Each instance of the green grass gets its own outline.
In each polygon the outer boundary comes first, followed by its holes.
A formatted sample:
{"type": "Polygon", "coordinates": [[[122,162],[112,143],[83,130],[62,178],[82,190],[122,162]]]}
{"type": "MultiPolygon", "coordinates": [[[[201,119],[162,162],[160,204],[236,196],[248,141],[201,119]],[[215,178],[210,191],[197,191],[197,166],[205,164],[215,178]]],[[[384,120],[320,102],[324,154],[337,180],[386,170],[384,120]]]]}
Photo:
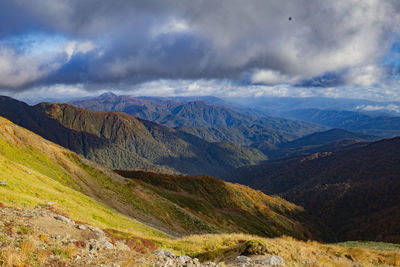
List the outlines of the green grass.
{"type": "Polygon", "coordinates": [[[363,241],[348,241],[346,242],[336,243],[336,245],[349,248],[360,247],[377,250],[382,250],[391,251],[395,250],[400,251],[400,244],[396,244],[383,242],[363,241]]]}
{"type": "MultiPolygon", "coordinates": [[[[240,244],[249,241],[249,250],[257,252],[265,251],[282,255],[288,262],[288,266],[298,266],[302,256],[290,261],[290,252],[304,251],[297,254],[316,258],[320,254],[329,260],[328,254],[337,255],[346,255],[353,252],[353,258],[363,257],[368,260],[372,258],[378,263],[377,253],[366,249],[361,251],[346,247],[300,242],[293,239],[267,239],[257,236],[234,234],[195,235],[182,238],[174,238],[141,223],[76,190],[83,190],[83,186],[92,186],[98,195],[105,198],[115,197],[114,201],[127,202],[127,207],[139,208],[152,214],[159,213],[159,217],[171,217],[165,221],[174,223],[178,219],[183,220],[180,226],[186,226],[188,230],[194,228],[209,227],[208,223],[203,225],[204,220],[200,213],[206,213],[214,206],[209,203],[220,202],[218,207],[223,208],[230,205],[248,210],[249,217],[239,215],[228,211],[222,218],[226,220],[254,227],[254,223],[262,225],[261,221],[256,221],[254,216],[263,212],[271,220],[276,218],[283,222],[285,217],[277,217],[277,211],[289,214],[302,209],[278,198],[262,196],[255,191],[236,185],[230,185],[223,189],[238,192],[233,194],[212,198],[221,188],[200,187],[199,181],[193,183],[188,179],[181,180],[162,195],[160,189],[151,184],[146,184],[142,181],[132,181],[128,183],[117,182],[105,172],[85,163],[75,154],[45,141],[41,138],[11,124],[6,124],[0,117],[0,180],[9,184],[0,188],[0,202],[6,205],[22,208],[31,208],[52,201],[57,203],[57,209],[67,214],[71,219],[88,223],[103,229],[117,230],[121,236],[133,236],[150,240],[156,243],[160,249],[167,249],[179,254],[183,254],[204,259],[213,259],[223,254],[240,253],[240,244]],[[201,203],[208,203],[197,209],[189,203],[188,191],[201,203]],[[193,209],[201,220],[191,217],[186,209],[193,209]],[[206,201],[198,196],[206,194],[206,201]],[[175,190],[187,191],[185,195],[175,190]],[[174,203],[178,203],[182,206],[178,209],[174,203]],[[262,244],[269,244],[265,249],[262,244]],[[258,205],[251,206],[252,201],[258,205]],[[315,256],[313,251],[319,251],[315,256]]],[[[395,246],[395,252],[380,251],[379,256],[388,264],[397,265],[398,245],[388,244],[381,244],[373,249],[387,250],[395,246]]],[[[0,241],[8,242],[7,237],[0,234],[0,241]]],[[[365,243],[354,243],[354,246],[365,247],[365,243]]],[[[19,228],[22,233],[29,232],[28,228],[19,228]]],[[[54,251],[55,254],[63,255],[63,251],[54,251]]],[[[272,224],[271,230],[278,226],[272,224]]]]}

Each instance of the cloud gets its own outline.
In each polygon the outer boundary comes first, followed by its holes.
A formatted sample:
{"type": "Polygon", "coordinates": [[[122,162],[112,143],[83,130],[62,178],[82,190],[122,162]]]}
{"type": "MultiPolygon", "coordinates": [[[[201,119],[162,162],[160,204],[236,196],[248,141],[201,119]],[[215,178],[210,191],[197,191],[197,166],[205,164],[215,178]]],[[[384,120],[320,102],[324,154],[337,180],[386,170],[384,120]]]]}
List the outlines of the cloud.
{"type": "Polygon", "coordinates": [[[70,60],[72,56],[78,53],[82,53],[85,54],[95,49],[96,48],[95,44],[89,41],[79,42],[75,41],[71,41],[67,43],[64,48],[64,51],[67,55],[68,60],[70,60]]]}
{"type": "Polygon", "coordinates": [[[0,47],[0,87],[11,88],[15,88],[22,87],[26,85],[34,82],[46,76],[53,70],[59,67],[59,64],[52,62],[47,59],[42,59],[35,56],[24,54],[17,54],[14,50],[2,47],[0,47]]]}
{"type": "Polygon", "coordinates": [[[276,84],[287,83],[291,84],[296,83],[303,79],[302,76],[298,75],[291,76],[286,74],[282,74],[281,72],[273,70],[268,70],[262,69],[264,70],[256,70],[251,76],[251,81],[252,83],[271,84],[276,84]]]}
{"type": "Polygon", "coordinates": [[[395,104],[389,104],[385,105],[360,105],[355,108],[357,109],[367,111],[389,111],[393,112],[400,113],[400,106],[395,104]]]}
{"type": "Polygon", "coordinates": [[[323,93],[348,95],[345,87],[370,87],[370,91],[380,87],[393,92],[398,86],[397,77],[392,71],[398,64],[384,64],[394,42],[398,41],[400,20],[400,3],[396,0],[339,0],[335,1],[303,0],[274,1],[252,0],[189,1],[179,0],[140,0],[136,1],[122,0],[109,1],[85,0],[51,0],[5,0],[0,2],[0,41],[37,32],[50,36],[62,36],[65,40],[63,46],[56,51],[50,59],[43,59],[26,50],[19,54],[20,44],[3,47],[0,89],[25,90],[42,86],[83,84],[86,89],[111,88],[130,89],[142,83],[161,80],[229,80],[242,86],[245,81],[249,91],[259,88],[280,88],[278,92],[286,92],[282,88],[290,87],[289,93],[301,89],[304,96],[319,89],[323,93]]]}

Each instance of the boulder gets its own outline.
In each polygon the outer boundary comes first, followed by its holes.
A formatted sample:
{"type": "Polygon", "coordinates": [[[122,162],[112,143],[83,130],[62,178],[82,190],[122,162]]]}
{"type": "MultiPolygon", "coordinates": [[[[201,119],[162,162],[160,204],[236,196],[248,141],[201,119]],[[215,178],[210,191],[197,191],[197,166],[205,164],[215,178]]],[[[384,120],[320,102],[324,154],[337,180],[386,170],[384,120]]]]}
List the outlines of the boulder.
{"type": "Polygon", "coordinates": [[[189,256],[183,255],[178,257],[178,261],[183,264],[187,263],[188,262],[192,261],[192,260],[189,256]]]}
{"type": "Polygon", "coordinates": [[[61,215],[56,215],[54,218],[57,220],[61,221],[67,224],[72,224],[73,222],[68,218],[61,215]]]}
{"type": "Polygon", "coordinates": [[[246,263],[250,261],[250,258],[245,256],[238,256],[237,258],[236,256],[236,261],[242,263],[246,263]]]}
{"type": "Polygon", "coordinates": [[[282,265],[284,261],[280,256],[272,256],[263,261],[263,264],[268,264],[268,265],[277,267],[282,265]]]}
{"type": "Polygon", "coordinates": [[[173,258],[177,256],[171,252],[167,250],[156,250],[152,252],[153,254],[163,256],[169,257],[173,258]]]}

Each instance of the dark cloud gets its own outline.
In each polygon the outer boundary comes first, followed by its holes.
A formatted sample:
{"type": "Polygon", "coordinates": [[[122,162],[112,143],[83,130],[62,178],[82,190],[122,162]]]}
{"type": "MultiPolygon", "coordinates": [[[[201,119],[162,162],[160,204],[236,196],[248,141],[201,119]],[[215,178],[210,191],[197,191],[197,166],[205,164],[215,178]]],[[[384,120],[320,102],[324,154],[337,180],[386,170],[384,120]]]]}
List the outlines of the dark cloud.
{"type": "Polygon", "coordinates": [[[169,0],[140,0],[136,1],[60,0],[3,0],[0,4],[0,88],[20,90],[40,85],[65,84],[133,84],[160,79],[231,79],[252,84],[278,84],[285,83],[304,86],[336,86],[346,84],[359,84],[365,86],[377,83],[384,75],[378,69],[393,43],[392,36],[398,36],[400,2],[393,0],[339,0],[335,1],[303,0],[274,1],[264,0],[207,0],[201,1],[169,0]],[[29,52],[17,53],[18,47],[5,43],[1,44],[1,40],[36,33],[65,38],[65,44],[59,46],[59,50],[45,55],[29,52]]]}

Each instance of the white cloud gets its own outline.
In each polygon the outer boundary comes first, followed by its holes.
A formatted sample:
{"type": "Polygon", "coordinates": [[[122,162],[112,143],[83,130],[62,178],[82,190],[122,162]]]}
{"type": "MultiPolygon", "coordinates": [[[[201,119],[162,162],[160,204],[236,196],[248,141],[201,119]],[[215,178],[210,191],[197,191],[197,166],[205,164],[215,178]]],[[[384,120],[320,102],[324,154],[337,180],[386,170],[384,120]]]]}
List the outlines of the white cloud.
{"type": "Polygon", "coordinates": [[[17,54],[13,49],[2,47],[0,47],[0,87],[11,88],[19,87],[29,83],[35,82],[39,79],[44,77],[53,71],[61,66],[56,62],[51,61],[49,58],[30,55],[31,54],[17,54]]]}
{"type": "Polygon", "coordinates": [[[355,67],[350,70],[349,73],[345,78],[347,79],[347,83],[357,85],[362,87],[366,87],[377,86],[382,80],[384,74],[382,69],[380,67],[373,65],[369,65],[365,66],[355,67]]]}
{"type": "Polygon", "coordinates": [[[398,113],[400,113],[400,106],[395,104],[389,104],[385,105],[360,105],[355,108],[357,109],[367,111],[390,111],[398,113]]]}
{"type": "Polygon", "coordinates": [[[251,76],[251,82],[253,83],[274,84],[290,84],[298,82],[303,78],[299,75],[295,75],[291,76],[286,74],[282,74],[281,72],[274,70],[267,69],[264,69],[260,70],[256,70],[251,76]]]}
{"type": "Polygon", "coordinates": [[[96,46],[93,42],[89,41],[77,42],[79,41],[71,41],[67,43],[66,43],[64,47],[64,52],[67,54],[68,60],[74,55],[79,53],[83,53],[84,54],[89,52],[95,49],[97,47],[96,46]]]}
{"type": "Polygon", "coordinates": [[[154,25],[152,29],[150,31],[152,37],[154,38],[160,35],[164,34],[168,34],[179,33],[187,32],[191,29],[190,28],[186,21],[182,19],[179,19],[175,17],[168,19],[167,22],[154,25]]]}

